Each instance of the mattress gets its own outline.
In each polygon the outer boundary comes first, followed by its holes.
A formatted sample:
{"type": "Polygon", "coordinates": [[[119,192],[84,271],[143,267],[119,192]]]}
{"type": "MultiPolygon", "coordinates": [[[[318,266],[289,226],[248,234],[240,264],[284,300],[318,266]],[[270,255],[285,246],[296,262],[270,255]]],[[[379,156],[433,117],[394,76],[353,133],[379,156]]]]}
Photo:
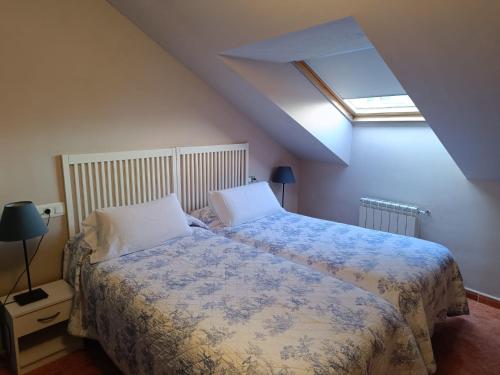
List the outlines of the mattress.
{"type": "Polygon", "coordinates": [[[435,324],[449,316],[468,314],[468,306],[460,270],[450,251],[442,245],[420,239],[367,229],[286,212],[277,213],[252,222],[233,227],[224,227],[210,208],[206,207],[191,214],[201,220],[213,231],[236,241],[250,245],[348,282],[382,297],[394,305],[408,323],[417,340],[418,346],[429,372],[434,372],[436,368],[432,347],[431,338],[435,324]]]}
{"type": "Polygon", "coordinates": [[[79,235],[67,244],[65,251],[64,277],[75,287],[75,296],[69,324],[69,333],[99,340],[105,351],[123,372],[129,374],[394,374],[420,374],[427,373],[413,334],[397,310],[383,299],[350,284],[282,258],[214,234],[204,229],[194,228],[192,235],[171,240],[161,246],[90,265],[89,253],[79,235]]]}

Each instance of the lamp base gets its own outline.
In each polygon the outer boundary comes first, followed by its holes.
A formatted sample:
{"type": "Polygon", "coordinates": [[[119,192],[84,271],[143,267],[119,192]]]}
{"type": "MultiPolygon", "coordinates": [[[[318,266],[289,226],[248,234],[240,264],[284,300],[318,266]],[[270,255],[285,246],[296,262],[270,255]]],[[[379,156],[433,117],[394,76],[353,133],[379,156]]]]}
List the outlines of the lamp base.
{"type": "Polygon", "coordinates": [[[36,301],[44,299],[48,297],[48,295],[43,289],[39,288],[24,293],[15,295],[13,298],[18,304],[22,306],[25,305],[32,303],[36,301]]]}

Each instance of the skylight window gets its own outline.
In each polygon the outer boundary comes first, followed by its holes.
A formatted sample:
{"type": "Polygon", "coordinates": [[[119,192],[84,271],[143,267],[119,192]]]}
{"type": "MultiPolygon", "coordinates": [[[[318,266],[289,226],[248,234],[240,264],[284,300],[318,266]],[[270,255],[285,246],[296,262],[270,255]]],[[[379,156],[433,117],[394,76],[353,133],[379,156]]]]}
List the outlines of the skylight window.
{"type": "Polygon", "coordinates": [[[354,122],[379,121],[425,121],[417,107],[378,53],[375,48],[368,48],[357,51],[350,51],[296,62],[295,66],[348,118],[354,122]]]}
{"type": "Polygon", "coordinates": [[[382,114],[386,113],[397,114],[419,114],[419,110],[408,95],[395,95],[391,96],[370,97],[364,98],[344,99],[345,104],[356,114],[382,114]]]}

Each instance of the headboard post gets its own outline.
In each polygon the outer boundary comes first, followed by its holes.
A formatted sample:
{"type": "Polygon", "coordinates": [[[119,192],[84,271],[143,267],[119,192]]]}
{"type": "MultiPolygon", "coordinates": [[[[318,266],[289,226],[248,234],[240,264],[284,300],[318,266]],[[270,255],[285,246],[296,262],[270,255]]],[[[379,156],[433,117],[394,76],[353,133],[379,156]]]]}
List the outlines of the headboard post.
{"type": "Polygon", "coordinates": [[[68,231],[70,239],[75,233],[74,213],[73,206],[73,196],[71,188],[71,182],[70,184],[71,179],[70,175],[69,156],[67,155],[61,155],[63,171],[64,186],[65,190],[66,210],[68,220],[68,231]]]}

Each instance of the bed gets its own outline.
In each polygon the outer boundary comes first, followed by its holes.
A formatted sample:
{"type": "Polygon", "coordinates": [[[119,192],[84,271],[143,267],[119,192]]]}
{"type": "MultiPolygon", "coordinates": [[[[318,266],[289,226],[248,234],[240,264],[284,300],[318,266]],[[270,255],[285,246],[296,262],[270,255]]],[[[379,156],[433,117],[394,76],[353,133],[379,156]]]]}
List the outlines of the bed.
{"type": "Polygon", "coordinates": [[[194,228],[191,235],[173,239],[160,246],[93,264],[89,264],[89,251],[79,234],[65,248],[65,279],[75,287],[75,297],[69,327],[69,333],[99,340],[106,352],[123,372],[129,374],[332,374],[423,374],[426,370],[411,331],[395,308],[384,300],[350,284],[249,246],[238,243],[200,228],[194,228]]]}
{"type": "MultiPolygon", "coordinates": [[[[200,147],[190,147],[62,156],[69,238],[64,255],[64,278],[76,289],[68,328],[71,334],[98,340],[108,355],[125,374],[139,374],[425,374],[426,369],[412,332],[398,311],[389,302],[351,284],[266,252],[185,223],[188,233],[165,241],[158,245],[132,250],[137,243],[156,235],[155,231],[165,223],[173,231],[184,212],[204,206],[208,190],[228,188],[244,184],[248,177],[248,144],[200,147]],[[160,218],[166,210],[140,211],[146,206],[171,199],[172,193],[177,193],[178,215],[160,218]],[[126,226],[104,226],[106,214],[126,226]],[[107,257],[101,258],[100,250],[107,247],[107,257]],[[124,214],[119,210],[137,210],[132,214],[124,214]],[[99,220],[90,220],[97,212],[99,220]],[[133,224],[141,218],[143,225],[133,224]],[[95,238],[97,245],[90,245],[95,238]]],[[[191,225],[204,226],[192,218],[191,225]]]]}
{"type": "Polygon", "coordinates": [[[431,374],[436,370],[431,341],[434,325],[448,316],[468,314],[468,306],[462,279],[458,266],[449,250],[438,244],[415,238],[392,234],[314,218],[282,211],[251,222],[231,227],[225,227],[211,208],[206,207],[191,213],[210,227],[214,232],[239,242],[250,245],[351,283],[384,298],[395,306],[411,327],[428,370],[431,374]]]}
{"type": "MultiPolygon", "coordinates": [[[[269,225],[283,226],[279,220],[289,221],[290,240],[276,237],[277,244],[249,240],[254,246],[243,245],[244,238],[213,226],[222,236],[217,236],[204,229],[195,229],[192,237],[176,240],[154,248],[94,264],[90,264],[88,250],[81,243],[80,233],[83,220],[96,209],[140,204],[160,199],[175,192],[184,211],[190,212],[207,206],[210,191],[245,185],[248,180],[249,144],[228,145],[173,148],[92,154],[62,155],[68,226],[71,241],[65,251],[65,278],[75,287],[76,295],[70,326],[71,333],[98,339],[108,354],[124,372],[133,373],[303,373],[420,373],[435,370],[429,338],[435,317],[434,310],[429,314],[423,301],[413,302],[412,298],[419,295],[398,281],[399,274],[387,275],[379,288],[366,287],[371,293],[340,279],[349,268],[339,259],[338,277],[312,269],[321,262],[302,261],[294,255],[285,260],[284,245],[291,244],[297,216],[275,217],[269,225]],[[378,296],[404,296],[405,317],[398,310],[402,306],[378,296]],[[223,236],[231,236],[239,241],[233,242],[223,236]]],[[[297,242],[298,246],[310,247],[318,237],[314,231],[334,224],[306,222],[309,234],[297,242]]],[[[358,286],[369,272],[377,269],[377,262],[368,255],[361,263],[363,270],[352,279],[358,286]]],[[[441,310],[441,314],[465,312],[467,307],[458,293],[446,302],[455,303],[455,310],[441,310]]],[[[248,234],[259,235],[259,228],[247,226],[248,234]]],[[[352,239],[344,237],[347,241],[343,250],[348,254],[352,239]]],[[[458,270],[453,285],[462,285],[458,270]]],[[[442,301],[436,301],[441,291],[436,289],[434,300],[439,307],[442,301]]],[[[334,271],[336,262],[331,261],[329,271],[334,271]]]]}

